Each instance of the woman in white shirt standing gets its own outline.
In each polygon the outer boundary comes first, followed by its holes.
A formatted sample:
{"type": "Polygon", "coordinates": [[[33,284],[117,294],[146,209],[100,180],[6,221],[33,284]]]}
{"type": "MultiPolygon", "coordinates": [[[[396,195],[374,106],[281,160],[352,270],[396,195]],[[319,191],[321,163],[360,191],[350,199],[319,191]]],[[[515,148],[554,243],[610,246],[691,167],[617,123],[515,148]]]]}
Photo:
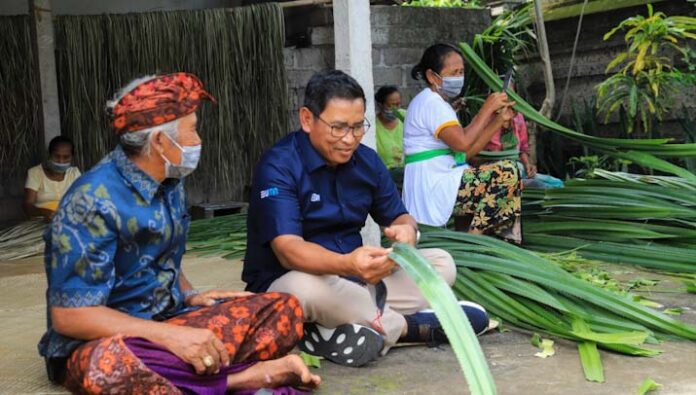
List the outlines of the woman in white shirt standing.
{"type": "Polygon", "coordinates": [[[48,158],[44,163],[34,166],[28,170],[25,188],[23,207],[25,213],[29,218],[42,217],[47,221],[52,218],[62,197],[70,186],[81,174],[77,167],[72,166],[72,161],[74,150],[73,142],[69,138],[62,136],[58,136],[49,141],[48,158]]]}
{"type": "Polygon", "coordinates": [[[495,133],[515,115],[505,93],[494,93],[489,96],[470,124],[463,128],[450,102],[459,95],[464,84],[464,59],[457,47],[446,44],[435,44],[425,51],[420,61],[412,70],[412,78],[424,80],[428,86],[415,97],[409,105],[404,125],[405,172],[403,190],[403,197],[407,210],[420,223],[436,226],[444,226],[452,215],[473,217],[468,232],[479,234],[500,234],[517,243],[521,242],[519,224],[521,187],[518,168],[512,161],[501,161],[472,167],[467,164],[467,158],[473,158],[484,148],[495,133]]]}

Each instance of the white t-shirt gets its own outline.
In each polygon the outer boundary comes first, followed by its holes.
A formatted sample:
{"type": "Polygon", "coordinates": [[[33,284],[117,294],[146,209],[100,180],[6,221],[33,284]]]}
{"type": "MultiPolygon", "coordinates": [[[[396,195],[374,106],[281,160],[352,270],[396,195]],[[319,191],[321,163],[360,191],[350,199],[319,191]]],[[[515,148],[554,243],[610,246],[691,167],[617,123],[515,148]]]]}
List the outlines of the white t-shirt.
{"type": "Polygon", "coordinates": [[[37,192],[36,200],[34,204],[36,207],[45,208],[56,210],[60,200],[69,187],[81,174],[77,167],[70,167],[66,172],[63,181],[55,181],[48,178],[45,173],[41,164],[33,167],[28,170],[25,188],[33,190],[37,192]]]}
{"type": "MultiPolygon", "coordinates": [[[[461,182],[463,172],[468,166],[456,166],[454,158],[450,155],[444,155],[405,165],[403,192],[403,201],[409,213],[420,223],[435,226],[441,226],[445,225],[452,213],[461,182]]],[[[444,128],[460,124],[453,108],[439,95],[427,87],[417,95],[410,103],[404,124],[404,155],[410,155],[429,150],[450,148],[442,140],[438,139],[438,135],[444,128]]]]}

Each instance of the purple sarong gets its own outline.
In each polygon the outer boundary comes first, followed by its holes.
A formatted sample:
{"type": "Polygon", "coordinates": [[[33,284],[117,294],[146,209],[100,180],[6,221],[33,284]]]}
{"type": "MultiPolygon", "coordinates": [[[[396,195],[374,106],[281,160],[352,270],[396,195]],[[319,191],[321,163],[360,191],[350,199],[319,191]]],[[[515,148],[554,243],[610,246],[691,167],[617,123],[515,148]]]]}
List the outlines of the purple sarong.
{"type": "MultiPolygon", "coordinates": [[[[124,342],[133,353],[150,369],[168,380],[185,394],[213,395],[226,394],[227,377],[228,375],[240,372],[252,366],[255,362],[231,364],[227,367],[221,366],[219,374],[209,375],[198,375],[191,365],[185,362],[164,348],[147,340],[140,338],[125,338],[124,342]]],[[[302,395],[307,393],[291,387],[281,387],[269,390],[274,395],[302,395]]],[[[249,389],[235,392],[240,395],[253,395],[260,389],[249,389]]]]}

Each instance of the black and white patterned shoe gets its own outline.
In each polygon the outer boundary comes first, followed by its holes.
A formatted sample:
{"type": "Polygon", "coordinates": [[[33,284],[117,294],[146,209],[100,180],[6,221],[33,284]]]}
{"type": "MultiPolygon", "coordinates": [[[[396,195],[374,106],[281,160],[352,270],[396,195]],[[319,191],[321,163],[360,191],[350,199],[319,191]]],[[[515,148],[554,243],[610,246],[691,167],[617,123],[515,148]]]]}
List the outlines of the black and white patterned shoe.
{"type": "Polygon", "coordinates": [[[299,345],[300,349],[309,354],[323,357],[331,361],[344,366],[359,367],[377,358],[384,344],[384,340],[380,334],[371,328],[355,324],[344,324],[332,329],[324,327],[315,323],[304,323],[304,336],[299,345]]]}

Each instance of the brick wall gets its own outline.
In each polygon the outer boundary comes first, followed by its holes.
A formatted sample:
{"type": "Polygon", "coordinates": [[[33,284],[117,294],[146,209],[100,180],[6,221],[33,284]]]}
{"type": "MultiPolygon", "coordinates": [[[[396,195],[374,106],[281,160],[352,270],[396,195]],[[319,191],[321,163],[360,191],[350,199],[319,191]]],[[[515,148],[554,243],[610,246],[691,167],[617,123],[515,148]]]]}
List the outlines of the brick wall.
{"type": "MultiPolygon", "coordinates": [[[[419,60],[423,52],[429,45],[440,42],[458,43],[460,41],[470,41],[476,33],[481,31],[490,24],[490,17],[487,10],[421,8],[391,6],[372,6],[371,11],[373,77],[376,91],[382,85],[396,85],[401,89],[405,106],[423,87],[422,83],[411,78],[411,69],[419,60]]],[[[294,128],[298,127],[297,112],[302,105],[305,85],[314,72],[334,67],[334,47],[331,11],[328,7],[321,12],[326,13],[325,18],[313,18],[324,22],[308,29],[308,46],[301,48],[295,46],[285,48],[285,66],[287,70],[291,119],[294,128]]]]}

